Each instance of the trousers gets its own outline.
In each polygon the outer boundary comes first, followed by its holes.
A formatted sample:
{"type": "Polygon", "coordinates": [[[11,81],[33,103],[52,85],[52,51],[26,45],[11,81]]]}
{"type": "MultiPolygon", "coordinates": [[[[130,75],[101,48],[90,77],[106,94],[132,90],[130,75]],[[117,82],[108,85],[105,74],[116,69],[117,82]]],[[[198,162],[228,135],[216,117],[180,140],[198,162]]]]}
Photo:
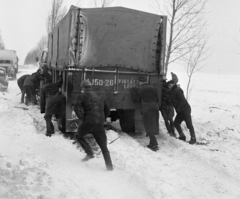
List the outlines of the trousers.
{"type": "Polygon", "coordinates": [[[23,90],[24,89],[26,93],[26,98],[28,102],[31,101],[33,105],[36,105],[37,104],[36,93],[35,89],[33,87],[29,86],[24,86],[23,90]]]}
{"type": "Polygon", "coordinates": [[[142,117],[145,130],[148,136],[149,136],[150,142],[149,144],[152,145],[158,145],[157,138],[156,140],[155,134],[159,134],[159,111],[157,103],[153,103],[149,102],[151,103],[142,103],[142,117]]]}
{"type": "Polygon", "coordinates": [[[102,152],[104,158],[105,164],[107,168],[111,168],[112,167],[112,163],[109,151],[107,147],[107,138],[103,124],[95,124],[91,122],[86,122],[84,121],[79,127],[76,135],[76,139],[79,143],[87,155],[93,155],[93,152],[90,146],[86,140],[84,138],[85,135],[91,133],[99,146],[102,152]]]}
{"type": "Polygon", "coordinates": [[[191,112],[191,107],[189,107],[187,108],[179,113],[178,112],[174,121],[174,125],[178,132],[180,137],[184,137],[185,136],[182,130],[181,125],[182,122],[185,121],[186,125],[190,132],[191,139],[196,139],[194,128],[192,123],[191,112]]]}
{"type": "MultiPolygon", "coordinates": [[[[52,116],[54,115],[50,114],[45,114],[44,116],[45,122],[46,120],[47,135],[50,135],[54,134],[55,130],[54,132],[54,126],[52,122],[52,116]]],[[[63,133],[65,133],[65,116],[61,116],[57,114],[55,114],[56,120],[57,118],[58,129],[63,133]]]]}

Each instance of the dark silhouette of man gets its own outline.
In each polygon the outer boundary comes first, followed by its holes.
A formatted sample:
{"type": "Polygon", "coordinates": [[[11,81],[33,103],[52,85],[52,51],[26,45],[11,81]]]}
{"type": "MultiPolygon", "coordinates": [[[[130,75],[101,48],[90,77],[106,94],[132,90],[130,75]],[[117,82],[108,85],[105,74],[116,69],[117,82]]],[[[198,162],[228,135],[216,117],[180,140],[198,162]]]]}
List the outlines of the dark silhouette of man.
{"type": "Polygon", "coordinates": [[[174,111],[173,107],[170,101],[169,91],[168,85],[165,80],[163,80],[162,97],[160,110],[165,123],[166,129],[167,129],[170,136],[176,136],[175,133],[174,122],[173,124],[174,111]]]}
{"type": "Polygon", "coordinates": [[[77,116],[82,122],[78,129],[76,136],[76,139],[86,153],[86,157],[82,161],[87,161],[95,156],[90,146],[84,138],[85,135],[91,133],[95,139],[97,143],[101,149],[105,162],[107,170],[113,170],[113,167],[109,151],[107,147],[107,139],[105,131],[103,125],[106,119],[110,113],[110,109],[106,101],[96,93],[97,92],[92,91],[92,86],[89,80],[84,80],[81,84],[82,89],[82,93],[78,95],[76,102],[74,106],[74,110],[77,116]]]}
{"type": "Polygon", "coordinates": [[[65,133],[65,111],[66,101],[65,96],[60,93],[59,89],[62,84],[62,80],[60,77],[56,83],[52,83],[52,80],[49,75],[48,77],[45,81],[46,84],[41,88],[40,93],[40,105],[41,113],[45,113],[44,118],[46,122],[46,127],[47,129],[46,136],[52,137],[50,136],[55,133],[54,128],[52,121],[52,117],[54,114],[57,120],[59,130],[63,133],[65,133]]]}
{"type": "Polygon", "coordinates": [[[26,94],[26,102],[27,106],[30,101],[33,105],[37,105],[37,98],[36,100],[37,89],[39,89],[40,85],[40,81],[42,78],[39,70],[35,73],[34,73],[31,75],[25,78],[27,79],[24,80],[23,87],[23,88],[26,94]]]}
{"type": "Polygon", "coordinates": [[[158,97],[156,89],[151,85],[147,83],[147,79],[145,77],[141,77],[138,79],[140,88],[139,89],[135,88],[131,89],[131,93],[133,102],[137,103],[141,102],[141,110],[142,118],[144,126],[146,133],[150,140],[149,145],[147,145],[147,147],[154,151],[157,151],[159,149],[157,140],[155,136],[157,134],[159,134],[159,114],[158,97]]]}
{"type": "Polygon", "coordinates": [[[24,103],[24,99],[26,92],[23,86],[25,79],[30,76],[30,74],[26,74],[26,75],[21,76],[17,81],[19,87],[21,91],[21,103],[24,103]]]}
{"type": "Polygon", "coordinates": [[[196,138],[194,128],[192,123],[191,112],[191,108],[189,104],[185,98],[183,91],[180,87],[176,85],[176,83],[172,80],[171,80],[167,82],[168,85],[170,90],[169,95],[170,93],[170,101],[174,108],[177,113],[177,114],[174,121],[174,125],[177,130],[179,134],[179,139],[185,141],[186,141],[186,137],[182,130],[181,125],[182,121],[185,121],[186,125],[190,132],[191,138],[192,139],[188,142],[191,144],[195,144],[196,142],[196,138]]]}

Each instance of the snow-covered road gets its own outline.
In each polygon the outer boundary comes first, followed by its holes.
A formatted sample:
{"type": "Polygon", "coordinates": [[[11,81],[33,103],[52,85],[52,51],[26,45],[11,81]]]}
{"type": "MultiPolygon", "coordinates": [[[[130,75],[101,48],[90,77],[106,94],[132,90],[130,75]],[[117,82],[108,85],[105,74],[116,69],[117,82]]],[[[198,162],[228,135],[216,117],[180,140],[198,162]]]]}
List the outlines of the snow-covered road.
{"type": "MultiPolygon", "coordinates": [[[[8,92],[0,94],[0,199],[7,199],[137,199],[213,199],[240,199],[240,128],[237,124],[240,117],[240,106],[233,101],[223,108],[221,99],[213,101],[208,99],[203,103],[198,102],[211,97],[203,86],[199,90],[197,86],[193,106],[193,118],[198,140],[210,143],[206,145],[191,145],[173,138],[167,135],[162,119],[160,117],[160,133],[157,137],[160,148],[159,152],[153,152],[145,147],[149,139],[144,135],[140,135],[133,138],[124,133],[120,133],[120,138],[109,146],[114,165],[114,171],[106,171],[102,155],[98,155],[93,159],[85,163],[81,161],[85,154],[73,144],[71,140],[66,139],[58,132],[50,138],[45,136],[45,122],[37,106],[28,106],[28,111],[17,107],[27,107],[20,103],[19,89],[16,80],[10,81],[8,92]],[[221,107],[212,109],[208,107],[221,107]]],[[[37,69],[33,67],[21,67],[18,77],[24,74],[30,74],[37,69]]],[[[117,138],[119,134],[110,130],[107,134],[109,142],[117,138]]],[[[239,95],[233,92],[232,96],[239,95]]]]}

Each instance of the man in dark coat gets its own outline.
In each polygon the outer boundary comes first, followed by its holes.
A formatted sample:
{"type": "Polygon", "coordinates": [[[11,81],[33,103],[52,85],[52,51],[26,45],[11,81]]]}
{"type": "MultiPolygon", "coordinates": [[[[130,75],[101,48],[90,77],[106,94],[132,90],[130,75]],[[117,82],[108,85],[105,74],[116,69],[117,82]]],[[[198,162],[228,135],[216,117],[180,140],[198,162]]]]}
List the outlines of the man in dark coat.
{"type": "Polygon", "coordinates": [[[101,149],[105,162],[107,170],[113,170],[113,167],[111,159],[110,154],[107,147],[107,139],[104,127],[103,126],[104,122],[110,113],[110,109],[106,101],[96,93],[97,92],[92,91],[92,86],[89,80],[84,80],[81,84],[82,89],[82,93],[78,96],[76,102],[74,106],[74,110],[77,116],[82,122],[78,129],[76,136],[76,140],[81,146],[85,150],[86,156],[82,161],[86,161],[94,157],[92,149],[84,138],[85,135],[91,133],[95,139],[97,143],[101,149]]]}
{"type": "Polygon", "coordinates": [[[23,86],[25,79],[31,75],[27,74],[22,76],[17,80],[17,82],[19,87],[21,91],[21,103],[24,103],[24,99],[26,92],[23,86]]]}
{"type": "Polygon", "coordinates": [[[167,82],[170,89],[169,95],[170,93],[170,99],[171,103],[175,109],[175,110],[177,113],[177,114],[174,121],[174,125],[178,132],[180,137],[178,138],[181,140],[185,141],[186,139],[186,137],[182,130],[181,126],[182,121],[185,121],[186,125],[190,132],[191,138],[192,139],[188,142],[191,144],[197,143],[196,142],[196,138],[194,128],[192,123],[191,112],[191,108],[184,96],[183,90],[179,87],[177,86],[173,80],[171,80],[167,82]]]}
{"type": "Polygon", "coordinates": [[[47,130],[46,135],[47,136],[51,137],[52,134],[54,134],[54,127],[52,121],[52,117],[54,114],[58,122],[58,126],[59,130],[63,133],[65,133],[65,111],[66,101],[65,96],[60,93],[62,92],[59,92],[59,88],[61,87],[62,83],[62,79],[60,78],[56,83],[52,83],[52,82],[51,78],[47,78],[45,82],[47,83],[41,88],[40,93],[40,105],[41,113],[45,113],[44,118],[46,122],[46,126],[47,130]]]}
{"type": "Polygon", "coordinates": [[[159,149],[157,140],[155,136],[155,134],[159,134],[159,114],[158,97],[156,89],[151,85],[146,82],[146,78],[142,77],[138,78],[140,87],[137,92],[137,90],[136,89],[132,89],[132,98],[134,102],[140,102],[141,104],[141,110],[142,118],[144,126],[147,136],[149,136],[150,140],[149,146],[148,144],[147,147],[154,151],[156,151],[159,149]]]}
{"type": "Polygon", "coordinates": [[[41,79],[40,84],[40,88],[44,85],[45,85],[47,80],[51,78],[51,76],[48,72],[48,68],[45,64],[42,68],[41,73],[41,77],[42,75],[43,79],[41,79]]]}
{"type": "Polygon", "coordinates": [[[166,80],[163,80],[162,97],[160,110],[165,123],[166,129],[167,129],[170,136],[176,136],[175,133],[174,122],[173,124],[174,111],[173,107],[170,101],[169,91],[168,86],[166,82],[166,80]]]}
{"type": "MultiPolygon", "coordinates": [[[[20,89],[22,94],[21,97],[21,103],[24,103],[24,99],[26,92],[23,85],[24,85],[24,81],[25,81],[27,77],[32,76],[29,74],[25,74],[27,75],[24,75],[19,78],[18,77],[17,83],[20,89]]],[[[31,75],[35,75],[39,73],[40,75],[40,70],[39,69],[34,73],[31,75]]]]}
{"type": "Polygon", "coordinates": [[[34,73],[26,78],[23,85],[23,89],[25,90],[27,98],[26,96],[26,99],[28,103],[30,100],[33,105],[37,105],[37,101],[36,97],[37,91],[35,90],[39,89],[40,84],[40,80],[42,79],[40,72],[35,72],[37,73],[34,73]]]}

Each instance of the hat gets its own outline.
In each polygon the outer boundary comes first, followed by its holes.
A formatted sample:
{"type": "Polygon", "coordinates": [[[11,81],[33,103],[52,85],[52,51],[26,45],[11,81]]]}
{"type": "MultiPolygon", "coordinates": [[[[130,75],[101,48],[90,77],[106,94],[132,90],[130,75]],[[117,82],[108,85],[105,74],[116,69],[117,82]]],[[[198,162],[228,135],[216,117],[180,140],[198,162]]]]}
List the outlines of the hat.
{"type": "Polygon", "coordinates": [[[178,84],[178,79],[177,75],[172,72],[171,71],[172,79],[176,85],[177,82],[178,84]]]}
{"type": "Polygon", "coordinates": [[[92,86],[91,82],[87,79],[88,80],[83,80],[81,83],[81,87],[91,87],[92,86]]]}
{"type": "Polygon", "coordinates": [[[140,82],[147,82],[147,78],[145,77],[139,77],[138,80],[140,82]]]}
{"type": "Polygon", "coordinates": [[[171,84],[175,84],[176,83],[172,80],[171,80],[167,82],[167,85],[171,84]]]}

